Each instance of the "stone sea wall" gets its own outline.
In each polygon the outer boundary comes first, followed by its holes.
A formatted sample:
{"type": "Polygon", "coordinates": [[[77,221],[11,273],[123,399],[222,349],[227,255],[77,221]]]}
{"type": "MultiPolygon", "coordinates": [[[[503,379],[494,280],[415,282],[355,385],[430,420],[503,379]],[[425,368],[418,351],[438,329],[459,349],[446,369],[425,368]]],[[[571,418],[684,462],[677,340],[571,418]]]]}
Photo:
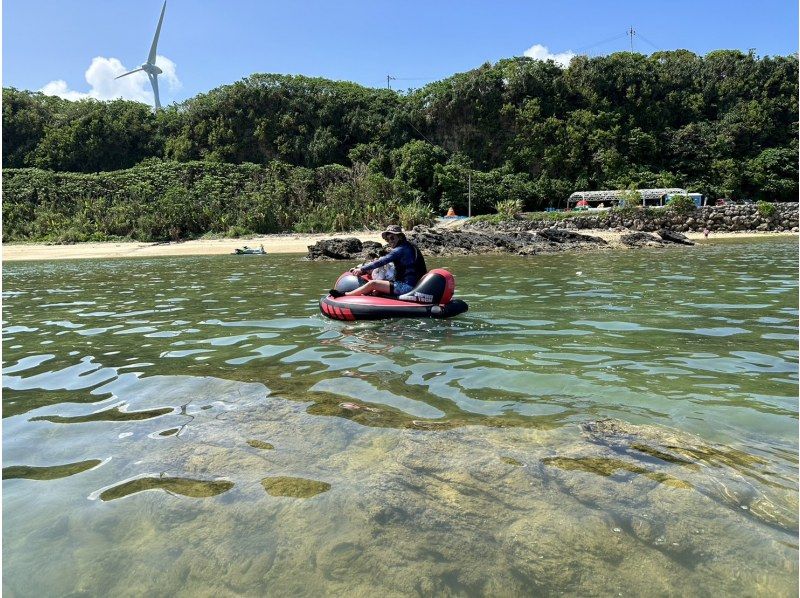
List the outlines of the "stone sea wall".
{"type": "Polygon", "coordinates": [[[613,211],[597,213],[586,213],[561,221],[531,221],[532,225],[528,230],[556,227],[576,230],[583,229],[612,229],[621,228],[637,231],[653,232],[663,229],[669,229],[684,232],[692,231],[700,232],[707,228],[710,232],[734,232],[753,231],[798,232],[798,203],[775,203],[775,213],[769,216],[761,215],[756,204],[699,208],[688,214],[683,215],[667,209],[633,210],[629,212],[613,211]]]}

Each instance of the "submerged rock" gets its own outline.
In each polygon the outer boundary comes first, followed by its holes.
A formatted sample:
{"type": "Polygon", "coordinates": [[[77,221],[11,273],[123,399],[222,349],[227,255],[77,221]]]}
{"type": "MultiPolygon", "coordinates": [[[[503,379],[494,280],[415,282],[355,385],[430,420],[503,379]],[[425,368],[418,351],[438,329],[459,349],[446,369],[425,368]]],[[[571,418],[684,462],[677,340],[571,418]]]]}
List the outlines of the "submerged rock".
{"type": "Polygon", "coordinates": [[[255,439],[247,440],[248,445],[254,448],[265,450],[271,450],[275,447],[270,443],[255,439]]]}
{"type": "Polygon", "coordinates": [[[156,418],[175,411],[170,407],[140,411],[124,411],[118,407],[113,408],[85,415],[77,416],[70,416],[50,415],[33,417],[30,421],[48,421],[54,423],[68,424],[69,423],[82,423],[100,421],[137,421],[156,418]]]}
{"type": "Polygon", "coordinates": [[[148,490],[158,489],[173,494],[181,495],[192,498],[208,498],[226,492],[234,486],[233,482],[225,480],[206,480],[170,477],[155,477],[149,476],[131,480],[110,488],[100,493],[99,498],[104,501],[110,501],[148,490]]]}
{"type": "Polygon", "coordinates": [[[781,505],[757,489],[754,483],[768,478],[771,474],[766,470],[768,463],[763,459],[732,448],[711,445],[690,434],[656,426],[636,425],[612,419],[585,422],[580,427],[589,441],[612,450],[609,457],[583,457],[575,459],[554,458],[549,461],[565,469],[581,469],[602,475],[611,475],[616,470],[629,471],[675,487],[693,488],[716,502],[723,504],[741,513],[749,514],[763,523],[785,531],[796,531],[798,527],[797,505],[781,505]]]}
{"type": "Polygon", "coordinates": [[[57,479],[77,474],[95,467],[101,463],[101,460],[94,459],[79,462],[60,465],[37,467],[31,466],[19,465],[4,467],[2,471],[2,479],[17,479],[50,480],[57,479]]]}
{"type": "Polygon", "coordinates": [[[309,498],[329,490],[331,485],[325,482],[293,477],[287,477],[272,477],[264,478],[261,483],[267,493],[273,496],[291,497],[298,498],[309,498]]]}

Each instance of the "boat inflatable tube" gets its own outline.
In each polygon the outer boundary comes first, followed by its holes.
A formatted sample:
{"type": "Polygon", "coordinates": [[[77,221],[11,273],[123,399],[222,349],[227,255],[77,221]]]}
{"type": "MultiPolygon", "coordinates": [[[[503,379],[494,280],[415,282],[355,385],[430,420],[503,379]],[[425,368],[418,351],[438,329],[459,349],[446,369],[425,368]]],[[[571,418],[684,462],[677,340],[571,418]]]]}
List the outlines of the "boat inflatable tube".
{"type": "MultiPolygon", "coordinates": [[[[455,290],[455,279],[449,271],[441,269],[435,269],[428,272],[409,293],[398,298],[381,296],[344,296],[336,298],[329,295],[320,300],[320,311],[328,318],[339,320],[371,320],[402,317],[419,318],[446,318],[455,316],[467,311],[468,306],[464,301],[452,298],[455,290]]],[[[367,278],[355,276],[349,273],[344,273],[337,279],[334,289],[343,292],[351,291],[368,282],[367,278]]]]}

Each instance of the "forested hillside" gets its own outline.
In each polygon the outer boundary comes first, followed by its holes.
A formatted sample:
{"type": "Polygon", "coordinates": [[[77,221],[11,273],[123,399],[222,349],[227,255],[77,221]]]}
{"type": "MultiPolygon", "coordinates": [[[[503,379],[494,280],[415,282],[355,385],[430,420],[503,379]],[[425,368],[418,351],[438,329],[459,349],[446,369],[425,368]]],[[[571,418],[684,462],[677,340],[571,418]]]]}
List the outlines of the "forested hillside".
{"type": "MultiPolygon", "coordinates": [[[[682,187],[714,197],[726,196],[785,201],[798,200],[798,57],[760,57],[735,51],[717,51],[701,57],[685,50],[644,55],[624,52],[598,58],[576,57],[565,70],[552,63],[518,57],[483,66],[407,93],[306,77],[259,74],[172,106],[154,115],[147,105],[126,101],[69,101],[4,87],[3,93],[4,238],[39,238],[58,227],[34,223],[43,213],[69,221],[99,202],[121,211],[144,209],[147,214],[167,200],[176,219],[183,210],[201,205],[215,213],[207,222],[176,223],[158,212],[152,217],[166,219],[159,229],[193,235],[234,226],[258,232],[362,225],[361,213],[380,214],[411,202],[439,211],[451,205],[465,212],[467,176],[471,174],[475,212],[489,212],[498,200],[520,199],[528,210],[560,205],[573,190],[638,187],[682,187]],[[264,205],[292,206],[287,216],[252,220],[226,211],[233,203],[243,210],[256,198],[264,205]]],[[[133,214],[117,227],[81,228],[101,236],[159,237],[133,214]]]]}

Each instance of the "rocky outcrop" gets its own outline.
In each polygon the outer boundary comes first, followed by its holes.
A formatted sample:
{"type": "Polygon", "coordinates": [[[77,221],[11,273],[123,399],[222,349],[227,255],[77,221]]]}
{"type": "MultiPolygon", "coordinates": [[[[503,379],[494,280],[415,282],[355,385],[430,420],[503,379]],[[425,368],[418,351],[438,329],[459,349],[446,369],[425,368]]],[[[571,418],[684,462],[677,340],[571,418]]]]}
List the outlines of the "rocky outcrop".
{"type": "Polygon", "coordinates": [[[375,259],[384,253],[382,245],[379,243],[371,241],[362,242],[358,238],[353,237],[349,238],[336,238],[320,240],[315,245],[307,247],[309,251],[307,257],[310,260],[356,260],[360,259],[363,261],[375,259]]]}
{"type": "Polygon", "coordinates": [[[551,242],[562,243],[571,243],[575,242],[584,243],[593,243],[603,245],[607,242],[599,237],[579,234],[566,230],[554,228],[540,230],[536,234],[537,236],[551,242]]]}
{"type": "Polygon", "coordinates": [[[663,241],[687,245],[695,245],[695,243],[687,238],[686,236],[678,232],[673,231],[665,229],[660,229],[657,233],[663,241]]]}
{"type": "Polygon", "coordinates": [[[658,231],[657,236],[646,232],[634,232],[621,235],[620,242],[629,247],[658,246],[662,246],[673,243],[683,245],[695,245],[695,243],[682,234],[671,230],[662,229],[658,231]]]}
{"type": "Polygon", "coordinates": [[[422,250],[427,254],[440,255],[469,254],[493,252],[502,253],[533,254],[560,251],[569,248],[579,249],[607,245],[606,241],[598,237],[560,229],[527,230],[513,222],[505,222],[498,224],[477,223],[472,226],[454,230],[416,226],[408,237],[422,250]]]}
{"type": "MultiPolygon", "coordinates": [[[[578,233],[562,229],[545,229],[538,231],[517,230],[513,226],[507,227],[502,224],[497,226],[480,227],[470,230],[461,229],[455,230],[418,226],[408,233],[408,237],[426,255],[469,255],[491,253],[512,253],[524,255],[562,251],[566,249],[581,249],[608,245],[606,241],[598,237],[578,233]]],[[[386,251],[378,243],[370,242],[363,243],[355,238],[324,239],[309,247],[307,258],[311,260],[340,259],[355,261],[364,261],[374,259],[386,251]]]]}
{"type": "MultiPolygon", "coordinates": [[[[708,230],[712,232],[757,231],[798,232],[798,204],[775,204],[774,214],[762,215],[757,205],[713,207],[700,208],[683,215],[668,209],[652,209],[582,213],[574,217],[556,221],[545,219],[520,219],[496,223],[483,221],[467,222],[459,228],[443,228],[416,226],[407,236],[427,255],[469,255],[491,253],[512,253],[522,255],[549,253],[572,249],[589,249],[607,246],[606,241],[599,237],[575,232],[582,229],[605,229],[626,233],[619,240],[628,247],[650,246],[659,247],[670,244],[695,245],[682,232],[708,230]]],[[[328,259],[365,261],[374,259],[387,250],[378,243],[372,242],[361,243],[357,238],[340,238],[320,241],[309,249],[308,260],[328,259]]]]}
{"type": "Polygon", "coordinates": [[[664,245],[664,241],[651,234],[642,232],[635,232],[620,236],[620,242],[629,247],[660,246],[664,245]]]}

